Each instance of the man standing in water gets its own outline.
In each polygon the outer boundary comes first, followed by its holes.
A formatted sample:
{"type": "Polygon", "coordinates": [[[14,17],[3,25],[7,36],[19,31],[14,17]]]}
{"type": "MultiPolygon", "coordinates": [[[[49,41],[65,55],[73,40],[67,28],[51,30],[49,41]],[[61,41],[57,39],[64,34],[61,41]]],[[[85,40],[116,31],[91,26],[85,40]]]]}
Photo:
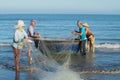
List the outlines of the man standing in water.
{"type": "Polygon", "coordinates": [[[95,38],[92,32],[91,32],[87,23],[84,23],[83,25],[86,29],[87,42],[87,46],[88,52],[89,53],[92,51],[93,54],[95,50],[94,44],[95,42],[95,38]]]}
{"type": "Polygon", "coordinates": [[[80,52],[82,55],[86,55],[86,38],[87,40],[86,35],[86,31],[84,26],[83,28],[82,22],[78,20],[77,23],[77,25],[79,29],[78,33],[77,31],[73,31],[72,34],[78,34],[76,35],[80,36],[80,38],[78,47],[77,52],[80,50],[80,52]]]}
{"type": "Polygon", "coordinates": [[[35,20],[31,20],[31,23],[27,31],[28,35],[28,37],[29,37],[33,38],[35,45],[36,48],[38,48],[39,44],[39,39],[37,38],[40,38],[40,34],[38,32],[34,32],[34,28],[36,24],[36,21],[35,20]]]}

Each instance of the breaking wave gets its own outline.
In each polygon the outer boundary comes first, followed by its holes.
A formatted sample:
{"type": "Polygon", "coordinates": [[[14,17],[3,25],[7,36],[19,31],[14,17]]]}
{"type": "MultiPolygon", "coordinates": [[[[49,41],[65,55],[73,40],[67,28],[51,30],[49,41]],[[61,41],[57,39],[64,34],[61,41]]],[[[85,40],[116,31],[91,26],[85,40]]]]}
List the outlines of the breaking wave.
{"type": "Polygon", "coordinates": [[[120,49],[120,44],[107,43],[103,43],[99,44],[95,44],[95,48],[99,48],[110,49],[120,49]]]}
{"type": "Polygon", "coordinates": [[[0,47],[5,46],[11,46],[11,44],[9,43],[0,43],[0,47]]]}
{"type": "MultiPolygon", "coordinates": [[[[101,43],[99,44],[95,44],[95,48],[99,48],[110,49],[120,49],[120,44],[110,43],[101,43]]],[[[10,43],[0,43],[0,47],[8,46],[12,46],[11,45],[10,43]]]]}

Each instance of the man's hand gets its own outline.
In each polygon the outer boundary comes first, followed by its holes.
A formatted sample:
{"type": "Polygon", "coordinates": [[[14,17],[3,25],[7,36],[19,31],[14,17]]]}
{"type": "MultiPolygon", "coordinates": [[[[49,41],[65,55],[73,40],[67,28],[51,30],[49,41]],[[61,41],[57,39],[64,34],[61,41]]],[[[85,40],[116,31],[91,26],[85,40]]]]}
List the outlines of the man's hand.
{"type": "Polygon", "coordinates": [[[21,41],[26,42],[28,41],[28,38],[25,38],[21,41]]]}
{"type": "Polygon", "coordinates": [[[24,45],[23,44],[23,43],[20,43],[18,44],[22,49],[24,45]]]}
{"type": "Polygon", "coordinates": [[[75,31],[73,31],[72,34],[77,34],[77,32],[75,31]]]}
{"type": "Polygon", "coordinates": [[[32,43],[32,40],[28,39],[30,38],[26,38],[22,40],[24,41],[22,42],[28,42],[32,43]]]}

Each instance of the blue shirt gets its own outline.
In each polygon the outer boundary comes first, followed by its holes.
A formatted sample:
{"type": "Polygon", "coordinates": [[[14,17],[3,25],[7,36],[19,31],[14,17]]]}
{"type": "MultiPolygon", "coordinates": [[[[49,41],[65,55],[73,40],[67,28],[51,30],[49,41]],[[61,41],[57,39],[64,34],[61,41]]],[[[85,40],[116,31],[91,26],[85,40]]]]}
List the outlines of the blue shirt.
{"type": "Polygon", "coordinates": [[[84,28],[83,26],[79,28],[79,32],[83,34],[80,36],[80,40],[86,40],[87,39],[86,34],[85,26],[84,28]]]}

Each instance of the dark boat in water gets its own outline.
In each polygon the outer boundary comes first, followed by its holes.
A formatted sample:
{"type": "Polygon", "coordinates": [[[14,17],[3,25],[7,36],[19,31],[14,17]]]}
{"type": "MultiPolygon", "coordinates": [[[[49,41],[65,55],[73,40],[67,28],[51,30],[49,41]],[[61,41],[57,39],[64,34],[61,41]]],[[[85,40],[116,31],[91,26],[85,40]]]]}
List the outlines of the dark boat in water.
{"type": "Polygon", "coordinates": [[[74,39],[70,40],[72,39],[58,38],[44,38],[40,39],[40,49],[41,51],[42,49],[41,48],[45,48],[45,47],[49,49],[50,51],[54,52],[67,51],[71,50],[72,51],[76,51],[78,46],[77,46],[79,42],[79,40],[74,39]]]}

